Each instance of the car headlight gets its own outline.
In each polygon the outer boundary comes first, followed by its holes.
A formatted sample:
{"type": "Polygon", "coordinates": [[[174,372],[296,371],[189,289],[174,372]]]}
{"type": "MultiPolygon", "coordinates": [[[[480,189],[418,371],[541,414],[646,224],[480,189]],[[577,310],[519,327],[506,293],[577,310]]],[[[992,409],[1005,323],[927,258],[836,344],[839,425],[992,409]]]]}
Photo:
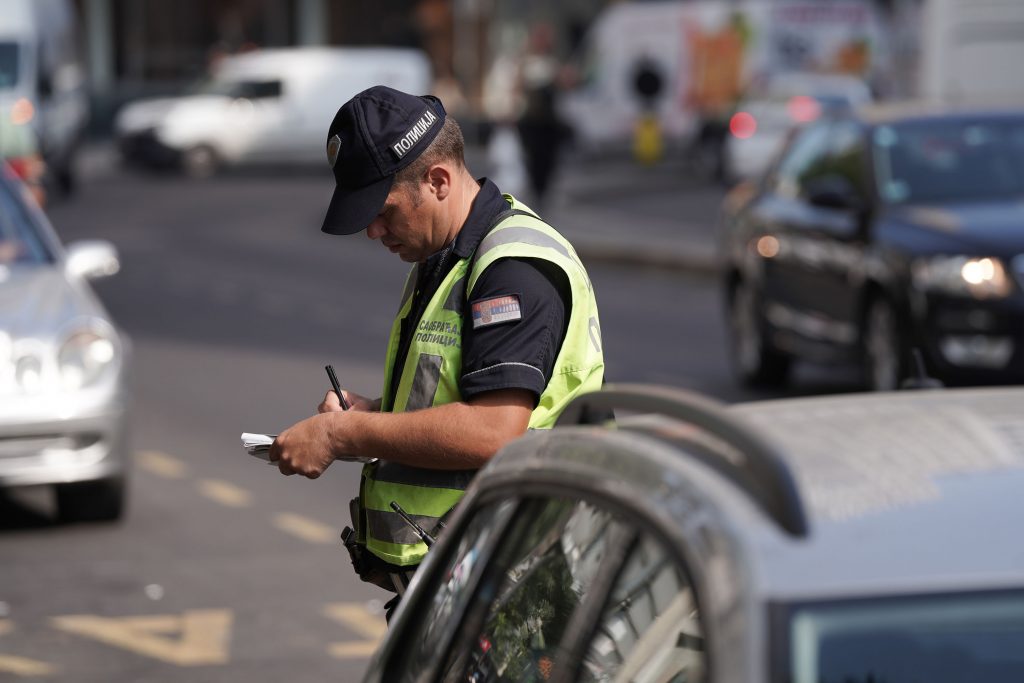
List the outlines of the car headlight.
{"type": "Polygon", "coordinates": [[[923,290],[934,291],[980,299],[1006,297],[1012,289],[1012,283],[1000,259],[992,257],[945,256],[935,256],[917,260],[912,269],[913,281],[916,287],[923,290]]]}
{"type": "Polygon", "coordinates": [[[94,329],[87,329],[74,332],[64,341],[58,352],[58,370],[62,389],[71,391],[90,386],[98,382],[116,363],[118,352],[116,340],[113,336],[103,331],[94,329]]]}
{"type": "Polygon", "coordinates": [[[27,354],[20,357],[15,361],[14,368],[14,376],[16,385],[26,392],[33,393],[40,391],[43,385],[43,367],[42,360],[36,355],[27,354]]]}

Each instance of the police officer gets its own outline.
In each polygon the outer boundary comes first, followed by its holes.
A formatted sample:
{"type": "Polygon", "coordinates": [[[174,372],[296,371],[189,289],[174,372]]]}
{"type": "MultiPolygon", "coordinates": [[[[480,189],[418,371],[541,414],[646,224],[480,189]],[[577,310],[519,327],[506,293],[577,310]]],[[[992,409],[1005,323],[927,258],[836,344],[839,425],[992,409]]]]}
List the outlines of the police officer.
{"type": "Polygon", "coordinates": [[[364,466],[350,550],[360,577],[400,593],[428,547],[393,504],[431,533],[461,497],[473,474],[506,443],[530,429],[550,428],[568,402],[579,394],[601,388],[604,367],[597,308],[591,282],[571,245],[531,210],[486,179],[476,180],[465,167],[463,135],[440,101],[376,85],[343,104],[328,130],[327,153],[337,185],[321,230],[334,236],[363,232],[412,265],[390,335],[382,398],[370,399],[344,390],[351,409],[343,411],[334,392],[328,392],[316,414],[279,434],[269,453],[282,473],[318,477],[336,458],[378,458],[364,466]]]}

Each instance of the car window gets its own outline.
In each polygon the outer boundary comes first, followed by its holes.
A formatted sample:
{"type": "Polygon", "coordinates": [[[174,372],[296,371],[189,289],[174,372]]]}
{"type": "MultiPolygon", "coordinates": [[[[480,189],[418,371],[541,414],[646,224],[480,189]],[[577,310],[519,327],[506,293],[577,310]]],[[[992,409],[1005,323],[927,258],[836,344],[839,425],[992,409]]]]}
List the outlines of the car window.
{"type": "Polygon", "coordinates": [[[650,535],[644,535],[631,552],[629,559],[610,594],[595,634],[587,649],[578,680],[586,682],[635,681],[695,682],[704,680],[707,667],[702,626],[691,584],[664,547],[650,535]]]}
{"type": "Polygon", "coordinates": [[[282,93],[282,84],[280,80],[270,80],[266,81],[246,81],[239,84],[237,96],[249,99],[267,99],[280,97],[282,93]]]}
{"type": "Polygon", "coordinates": [[[789,647],[781,650],[776,656],[789,657],[789,675],[782,679],[796,683],[838,683],[872,681],[898,683],[925,681],[932,683],[956,683],[980,681],[992,683],[1024,680],[1024,594],[1018,591],[997,593],[902,596],[800,606],[790,613],[789,633],[772,634],[790,637],[789,647]]]}
{"type": "Polygon", "coordinates": [[[19,47],[17,43],[4,41],[0,43],[0,89],[7,89],[12,88],[18,83],[19,69],[19,47]]]}
{"type": "Polygon", "coordinates": [[[54,260],[20,200],[12,191],[8,184],[0,182],[0,266],[50,263],[54,260]]]}
{"type": "Polygon", "coordinates": [[[486,560],[496,545],[499,536],[516,505],[516,501],[505,500],[477,510],[444,566],[437,587],[426,594],[430,596],[429,602],[416,617],[415,623],[408,634],[404,634],[403,640],[414,645],[399,653],[386,680],[415,681],[444,654],[447,641],[451,639],[460,617],[471,597],[473,588],[478,581],[486,560]]]}
{"type": "Polygon", "coordinates": [[[521,517],[484,576],[476,593],[476,606],[469,611],[463,629],[450,652],[440,678],[447,683],[470,681],[545,681],[556,667],[566,666],[564,643],[572,617],[585,596],[591,591],[605,561],[618,562],[619,552],[613,552],[613,546],[624,538],[626,526],[607,512],[582,501],[544,500],[535,502],[529,514],[521,517]]]}
{"type": "Polygon", "coordinates": [[[933,203],[1019,199],[1024,193],[1024,120],[1016,118],[994,119],[971,118],[950,120],[944,119],[916,121],[879,126],[873,132],[873,156],[878,193],[887,203],[933,203]]]}
{"type": "Polygon", "coordinates": [[[833,124],[829,133],[829,154],[822,167],[821,174],[843,177],[861,197],[867,197],[868,187],[866,172],[865,145],[861,127],[850,120],[833,124]]]}
{"type": "Polygon", "coordinates": [[[809,181],[816,177],[818,169],[829,152],[829,125],[825,123],[812,124],[799,132],[776,169],[774,184],[776,193],[782,196],[795,199],[800,196],[809,181]]]}

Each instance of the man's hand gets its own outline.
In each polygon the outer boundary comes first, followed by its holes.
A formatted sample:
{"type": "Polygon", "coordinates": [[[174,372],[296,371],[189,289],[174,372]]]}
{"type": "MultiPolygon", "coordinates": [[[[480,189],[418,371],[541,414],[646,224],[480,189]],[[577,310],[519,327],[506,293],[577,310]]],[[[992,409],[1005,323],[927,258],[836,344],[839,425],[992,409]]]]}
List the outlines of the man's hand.
{"type": "MultiPolygon", "coordinates": [[[[380,399],[370,399],[350,391],[342,389],[344,395],[350,406],[350,410],[369,412],[378,412],[380,409],[380,399]]],[[[337,395],[333,390],[329,390],[317,409],[317,413],[338,412],[343,410],[337,395]]]]}
{"type": "Polygon", "coordinates": [[[318,478],[335,459],[330,438],[331,421],[338,416],[317,415],[297,423],[280,433],[270,447],[269,456],[271,462],[276,462],[281,473],[286,475],[299,474],[311,479],[318,478]]]}

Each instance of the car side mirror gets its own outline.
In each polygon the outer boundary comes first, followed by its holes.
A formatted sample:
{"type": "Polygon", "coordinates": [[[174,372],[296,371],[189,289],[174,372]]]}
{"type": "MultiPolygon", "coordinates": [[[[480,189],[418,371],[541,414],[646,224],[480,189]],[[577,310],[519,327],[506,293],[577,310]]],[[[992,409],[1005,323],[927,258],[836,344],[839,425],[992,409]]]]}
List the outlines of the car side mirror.
{"type": "Polygon", "coordinates": [[[120,263],[116,249],[111,243],[99,240],[73,242],[67,246],[64,267],[66,273],[70,276],[88,280],[97,279],[116,274],[120,269],[120,263]]]}
{"type": "Polygon", "coordinates": [[[854,187],[846,178],[836,175],[832,175],[811,181],[807,188],[806,194],[808,202],[814,206],[825,208],[845,210],[853,212],[861,212],[865,207],[864,200],[854,187]]]}

